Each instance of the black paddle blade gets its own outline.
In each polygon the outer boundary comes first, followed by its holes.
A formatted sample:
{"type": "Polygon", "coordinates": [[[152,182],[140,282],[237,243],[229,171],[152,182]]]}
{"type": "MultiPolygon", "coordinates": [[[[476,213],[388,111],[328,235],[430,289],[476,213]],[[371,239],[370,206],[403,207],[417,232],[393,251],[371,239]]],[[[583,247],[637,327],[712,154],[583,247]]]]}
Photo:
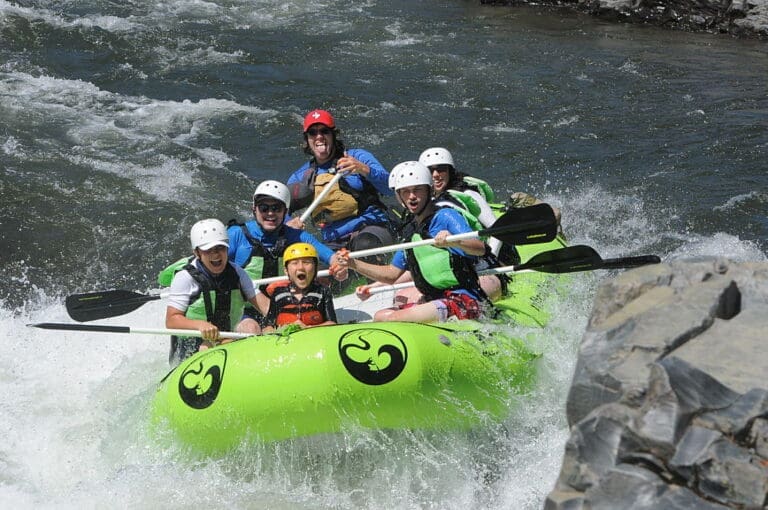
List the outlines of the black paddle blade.
{"type": "Polygon", "coordinates": [[[548,242],[554,239],[557,234],[557,220],[551,207],[547,204],[539,204],[529,207],[511,209],[498,218],[491,227],[478,231],[480,236],[493,236],[505,243],[516,245],[532,244],[548,242]]]}
{"type": "Polygon", "coordinates": [[[110,290],[102,292],[96,292],[67,296],[65,303],[68,314],[74,321],[85,322],[127,314],[137,309],[145,303],[154,300],[160,299],[160,296],[145,295],[125,290],[110,290]]]}
{"type": "Polygon", "coordinates": [[[602,268],[602,260],[598,253],[591,247],[584,245],[578,245],[545,252],[536,255],[527,262],[516,267],[515,270],[519,270],[528,269],[540,272],[551,273],[564,273],[588,271],[602,268]]]}

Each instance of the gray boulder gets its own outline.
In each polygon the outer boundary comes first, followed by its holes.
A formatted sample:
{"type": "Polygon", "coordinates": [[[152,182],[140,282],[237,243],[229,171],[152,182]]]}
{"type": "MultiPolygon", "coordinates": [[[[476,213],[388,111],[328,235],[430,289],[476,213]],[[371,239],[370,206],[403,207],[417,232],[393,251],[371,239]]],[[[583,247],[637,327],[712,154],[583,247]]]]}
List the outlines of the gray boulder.
{"type": "Polygon", "coordinates": [[[768,263],[736,263],[723,259],[708,259],[647,266],[623,274],[600,285],[587,329],[583,337],[566,410],[571,431],[557,484],[545,503],[546,509],[649,508],[765,508],[768,503],[768,377],[768,263]]]}

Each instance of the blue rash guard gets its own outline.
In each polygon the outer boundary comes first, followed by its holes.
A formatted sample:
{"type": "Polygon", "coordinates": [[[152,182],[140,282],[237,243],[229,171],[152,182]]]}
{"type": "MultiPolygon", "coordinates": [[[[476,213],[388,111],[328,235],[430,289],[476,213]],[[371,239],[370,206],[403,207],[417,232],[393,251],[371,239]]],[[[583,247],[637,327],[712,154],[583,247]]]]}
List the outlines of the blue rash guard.
{"type": "MultiPolygon", "coordinates": [[[[432,218],[428,230],[430,236],[433,237],[443,230],[447,230],[452,234],[459,234],[473,231],[461,213],[451,208],[439,208],[432,218]]],[[[408,269],[404,250],[399,250],[394,255],[391,264],[400,269],[404,270],[408,269]]],[[[468,259],[467,263],[474,265],[477,261],[477,257],[467,254],[459,248],[452,247],[447,249],[452,253],[456,254],[468,259]]],[[[469,295],[475,299],[480,299],[476,294],[465,289],[457,289],[452,292],[469,295]]]]}
{"type": "MultiPolygon", "coordinates": [[[[323,241],[330,242],[350,234],[365,225],[386,225],[389,221],[386,211],[372,204],[362,214],[327,223],[320,229],[323,241]]],[[[371,183],[380,195],[393,196],[393,192],[388,187],[389,173],[377,159],[369,152],[363,149],[348,149],[346,153],[370,167],[370,175],[365,177],[358,174],[347,175],[343,177],[349,186],[358,191],[363,191],[363,179],[371,183]]],[[[307,162],[290,176],[286,183],[290,190],[294,184],[301,183],[313,162],[307,162]]],[[[336,159],[332,159],[317,167],[318,175],[328,173],[330,168],[335,164],[336,159]]]]}
{"type": "MultiPolygon", "coordinates": [[[[274,247],[280,238],[285,238],[286,246],[299,242],[308,243],[315,247],[321,262],[328,265],[334,252],[310,233],[290,227],[284,224],[276,230],[270,233],[265,233],[254,219],[244,223],[251,235],[269,249],[274,247]]],[[[252,246],[239,225],[235,225],[228,228],[229,242],[229,260],[242,267],[249,261],[252,251],[252,246]]]]}

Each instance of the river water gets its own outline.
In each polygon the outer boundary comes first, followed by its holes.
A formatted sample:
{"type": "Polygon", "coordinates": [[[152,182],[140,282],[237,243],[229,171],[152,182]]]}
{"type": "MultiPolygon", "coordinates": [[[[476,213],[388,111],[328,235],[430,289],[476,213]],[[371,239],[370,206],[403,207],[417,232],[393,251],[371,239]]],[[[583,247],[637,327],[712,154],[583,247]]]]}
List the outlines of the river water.
{"type": "MultiPolygon", "coordinates": [[[[489,181],[499,196],[526,189],[563,210],[563,225],[572,244],[590,244],[604,257],[656,253],[666,260],[723,255],[739,261],[765,260],[768,249],[768,48],[765,43],[602,22],[566,11],[478,6],[476,1],[178,0],[151,2],[0,0],[0,319],[0,335],[6,347],[0,370],[5,397],[0,405],[0,506],[11,508],[186,508],[194,504],[222,508],[540,508],[557,475],[567,432],[563,404],[595,288],[606,272],[574,274],[568,289],[548,298],[554,318],[544,331],[518,330],[545,353],[536,392],[514,407],[505,423],[465,434],[374,433],[361,431],[269,446],[250,445],[222,459],[191,460],[180,447],[160,446],[146,437],[145,412],[156,383],[166,370],[167,339],[157,336],[59,333],[25,327],[37,321],[68,322],[62,299],[72,293],[107,288],[154,289],[157,271],[186,252],[189,227],[200,217],[246,218],[254,184],[266,178],[284,179],[302,163],[300,124],[303,114],[316,107],[332,110],[349,146],[369,149],[389,168],[436,144],[450,148],[461,169],[489,181]]],[[[105,322],[134,327],[162,327],[163,305],[155,301],[135,313],[105,322]]]]}

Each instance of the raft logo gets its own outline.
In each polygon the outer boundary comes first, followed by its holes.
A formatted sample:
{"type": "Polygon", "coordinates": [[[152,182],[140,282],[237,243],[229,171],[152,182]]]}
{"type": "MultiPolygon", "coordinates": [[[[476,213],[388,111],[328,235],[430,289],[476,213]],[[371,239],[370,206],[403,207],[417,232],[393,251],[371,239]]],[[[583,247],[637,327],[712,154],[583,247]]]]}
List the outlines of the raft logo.
{"type": "Polygon", "coordinates": [[[351,376],[364,384],[373,385],[380,385],[388,383],[397,378],[405,368],[408,356],[406,346],[400,337],[389,331],[372,328],[364,328],[347,332],[339,340],[339,352],[342,363],[351,376]]]}
{"type": "Polygon", "coordinates": [[[189,406],[196,409],[204,409],[213,404],[219,392],[222,383],[227,354],[225,349],[213,349],[204,354],[194,357],[190,363],[184,368],[179,380],[179,397],[189,406]]]}

